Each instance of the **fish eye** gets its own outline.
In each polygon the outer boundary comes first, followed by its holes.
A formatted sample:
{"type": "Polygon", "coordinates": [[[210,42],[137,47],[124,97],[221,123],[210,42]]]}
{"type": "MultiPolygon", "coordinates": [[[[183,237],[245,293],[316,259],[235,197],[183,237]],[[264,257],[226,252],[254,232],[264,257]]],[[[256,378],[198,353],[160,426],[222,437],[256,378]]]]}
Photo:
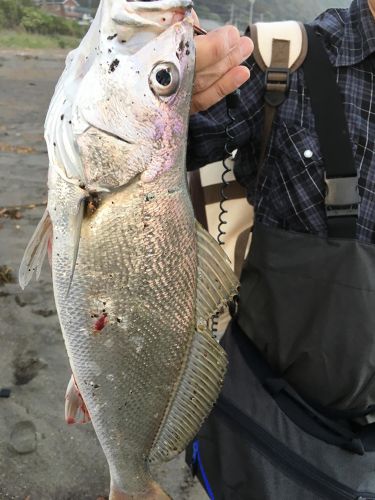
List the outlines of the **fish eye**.
{"type": "Polygon", "coordinates": [[[178,69],[173,63],[157,63],[151,72],[149,79],[149,84],[151,89],[155,95],[162,97],[168,97],[175,93],[179,85],[180,81],[180,77],[178,69]]]}

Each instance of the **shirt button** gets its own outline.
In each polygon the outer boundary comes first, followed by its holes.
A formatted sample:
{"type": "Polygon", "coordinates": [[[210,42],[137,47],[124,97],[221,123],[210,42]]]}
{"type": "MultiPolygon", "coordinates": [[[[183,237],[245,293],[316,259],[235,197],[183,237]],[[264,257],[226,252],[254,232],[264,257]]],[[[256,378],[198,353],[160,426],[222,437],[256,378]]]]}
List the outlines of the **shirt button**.
{"type": "Polygon", "coordinates": [[[313,154],[313,152],[312,151],[308,149],[309,150],[305,150],[304,153],[304,157],[308,159],[312,158],[313,154]]]}

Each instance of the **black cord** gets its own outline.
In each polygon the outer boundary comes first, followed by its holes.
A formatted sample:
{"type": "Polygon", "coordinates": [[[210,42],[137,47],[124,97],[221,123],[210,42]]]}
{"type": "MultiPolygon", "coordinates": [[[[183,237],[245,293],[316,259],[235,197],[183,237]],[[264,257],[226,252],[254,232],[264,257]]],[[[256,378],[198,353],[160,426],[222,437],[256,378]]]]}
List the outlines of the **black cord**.
{"type": "MultiPolygon", "coordinates": [[[[224,154],[223,165],[224,169],[221,177],[222,183],[220,191],[220,207],[217,242],[222,246],[226,243],[222,240],[226,233],[223,227],[228,223],[225,219],[225,216],[228,212],[224,205],[228,198],[226,190],[229,185],[229,181],[227,179],[228,174],[231,172],[231,168],[227,163],[231,157],[235,147],[234,140],[235,136],[231,132],[231,128],[236,120],[235,116],[233,114],[234,109],[238,108],[240,104],[240,90],[238,89],[226,97],[227,111],[228,118],[230,120],[226,126],[225,130],[227,138],[224,148],[224,154]]],[[[218,330],[219,312],[212,319],[211,331],[214,338],[216,338],[216,334],[218,330]]]]}
{"type": "Polygon", "coordinates": [[[228,212],[224,207],[225,201],[229,200],[226,194],[226,188],[228,187],[229,183],[226,178],[231,169],[227,163],[235,148],[233,141],[235,137],[230,130],[236,120],[235,116],[233,114],[233,110],[239,106],[240,102],[240,90],[238,89],[226,97],[227,110],[227,114],[230,121],[226,126],[225,130],[227,138],[224,148],[224,155],[223,164],[224,170],[221,177],[222,181],[222,184],[220,192],[221,196],[220,203],[220,209],[218,231],[217,241],[221,246],[225,243],[222,238],[226,234],[223,228],[227,223],[224,217],[228,212]]]}

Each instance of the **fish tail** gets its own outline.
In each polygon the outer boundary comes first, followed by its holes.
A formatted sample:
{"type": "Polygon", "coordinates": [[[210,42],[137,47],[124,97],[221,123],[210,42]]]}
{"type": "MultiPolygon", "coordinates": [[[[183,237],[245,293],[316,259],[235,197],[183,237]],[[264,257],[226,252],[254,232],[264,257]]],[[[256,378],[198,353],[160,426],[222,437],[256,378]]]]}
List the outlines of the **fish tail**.
{"type": "Polygon", "coordinates": [[[158,483],[151,481],[148,489],[144,493],[130,494],[124,492],[123,490],[119,489],[112,484],[110,493],[109,500],[172,500],[170,496],[166,494],[158,483]]]}

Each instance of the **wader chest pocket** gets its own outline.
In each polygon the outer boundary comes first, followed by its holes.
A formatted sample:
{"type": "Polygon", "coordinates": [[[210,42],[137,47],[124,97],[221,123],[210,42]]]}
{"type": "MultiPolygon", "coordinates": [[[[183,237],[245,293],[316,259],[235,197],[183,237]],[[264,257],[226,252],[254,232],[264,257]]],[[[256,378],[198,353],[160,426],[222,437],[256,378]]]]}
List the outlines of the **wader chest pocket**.
{"type": "MultiPolygon", "coordinates": [[[[375,259],[375,246],[363,244],[355,240],[326,239],[311,235],[270,228],[257,224],[254,230],[251,249],[243,270],[238,322],[241,328],[254,343],[273,369],[282,377],[304,398],[324,408],[357,412],[360,417],[375,404],[375,379],[374,375],[375,357],[375,274],[373,270],[375,259]]],[[[374,416],[370,415],[366,419],[367,424],[375,420],[374,416]]]]}

